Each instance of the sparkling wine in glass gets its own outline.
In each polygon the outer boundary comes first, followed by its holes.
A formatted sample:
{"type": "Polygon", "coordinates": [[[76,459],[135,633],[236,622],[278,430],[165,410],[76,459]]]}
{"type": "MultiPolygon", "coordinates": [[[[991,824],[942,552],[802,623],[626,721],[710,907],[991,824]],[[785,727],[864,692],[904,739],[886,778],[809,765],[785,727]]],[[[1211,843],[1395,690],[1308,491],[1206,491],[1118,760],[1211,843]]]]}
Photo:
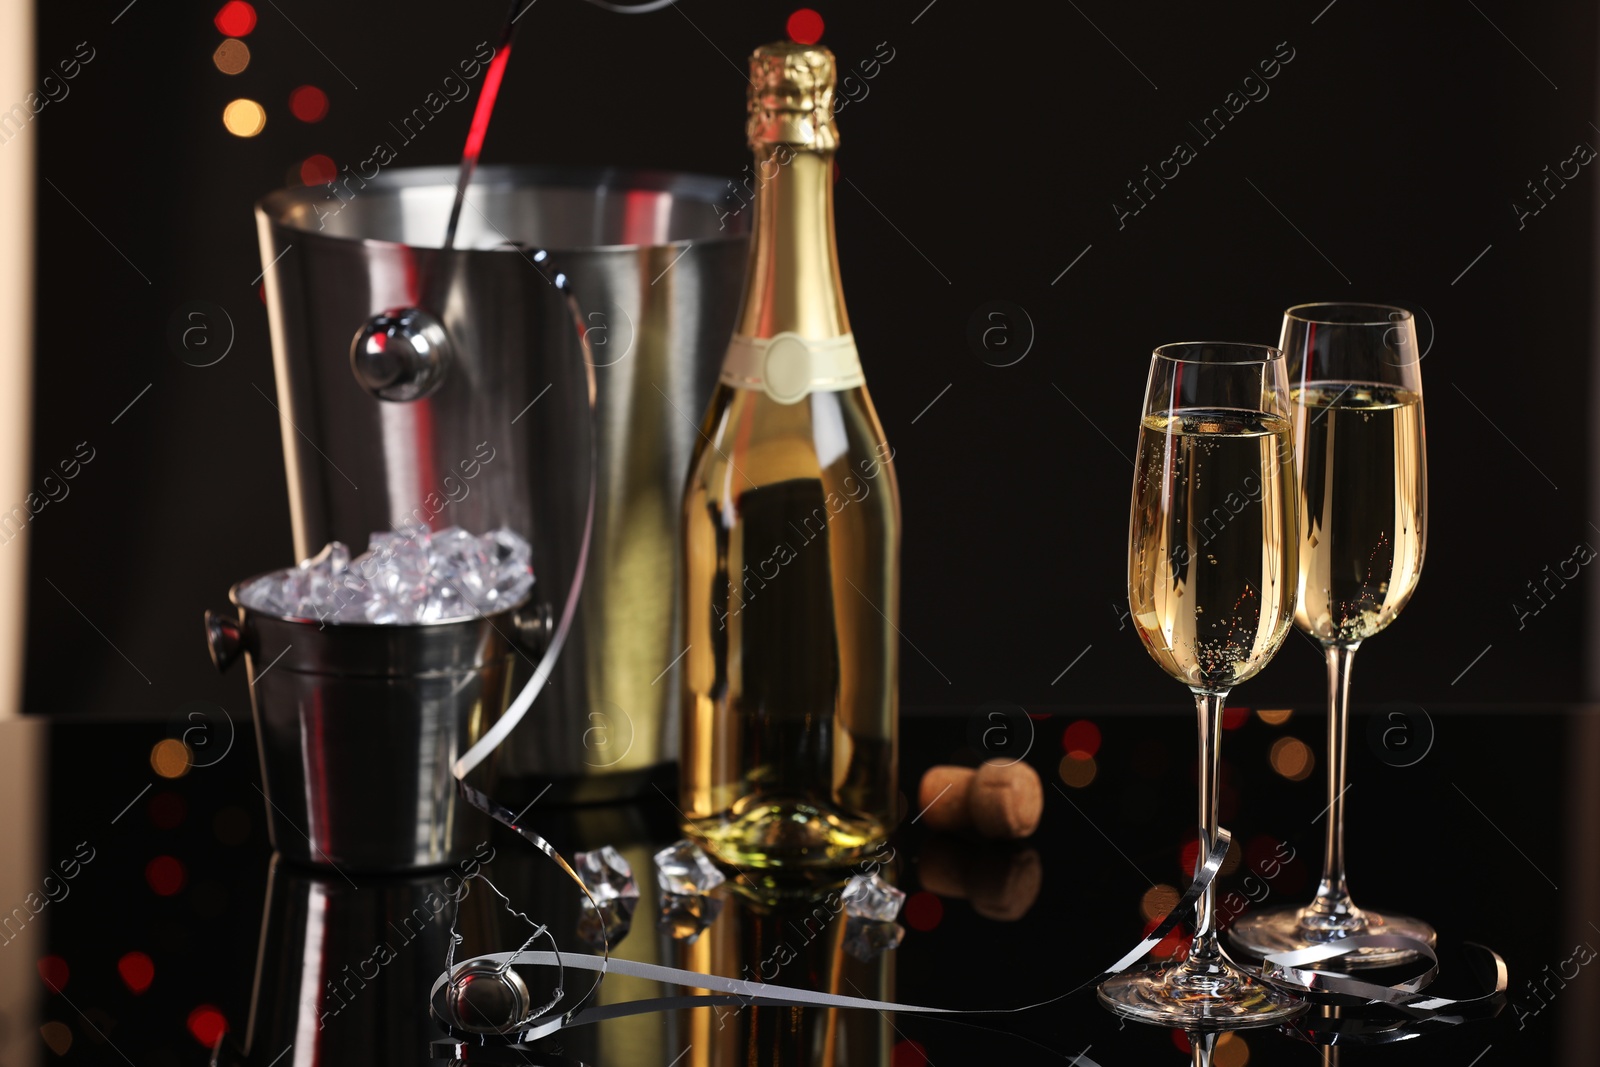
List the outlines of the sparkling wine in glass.
{"type": "MultiPolygon", "coordinates": [[[[1167,673],[1192,689],[1198,713],[1200,866],[1216,840],[1220,725],[1225,700],[1231,688],[1257,674],[1279,649],[1292,624],[1298,570],[1291,415],[1287,373],[1280,350],[1256,344],[1186,343],[1159,347],[1153,354],[1141,425],[1133,488],[1128,575],[1131,616],[1148,651],[1167,673]]],[[[1125,972],[1102,982],[1098,998],[1111,1010],[1133,1018],[1174,1027],[1223,1028],[1273,1024],[1302,1010],[1304,1002],[1249,975],[1226,956],[1217,937],[1213,887],[1200,900],[1194,936],[1185,958],[1175,963],[1125,972]]]]}
{"type": "MultiPolygon", "coordinates": [[[[1294,306],[1285,313],[1281,337],[1292,387],[1298,487],[1300,557],[1295,624],[1323,646],[1327,657],[1329,689],[1328,795],[1325,868],[1311,905],[1246,913],[1229,932],[1239,949],[1258,955],[1307,947],[1355,935],[1400,935],[1431,944],[1435,939],[1433,928],[1417,919],[1359,908],[1352,902],[1346,883],[1343,841],[1349,686],[1353,656],[1362,642],[1388,627],[1411,597],[1423,566],[1427,513],[1426,466],[1421,377],[1414,318],[1406,309],[1374,304],[1320,303],[1294,306]]],[[[1366,947],[1339,962],[1344,967],[1373,967],[1404,962],[1418,955],[1413,949],[1393,947],[1366,947]]]]}

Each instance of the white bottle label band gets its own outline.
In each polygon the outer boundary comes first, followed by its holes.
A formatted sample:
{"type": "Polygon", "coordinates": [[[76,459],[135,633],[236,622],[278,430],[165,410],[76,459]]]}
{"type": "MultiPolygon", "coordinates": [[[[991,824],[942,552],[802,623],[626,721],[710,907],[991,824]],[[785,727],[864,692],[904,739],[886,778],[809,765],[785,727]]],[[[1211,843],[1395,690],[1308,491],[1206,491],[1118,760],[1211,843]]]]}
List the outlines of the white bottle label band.
{"type": "Polygon", "coordinates": [[[807,339],[786,331],[768,339],[735,336],[730,343],[722,368],[720,380],[731,387],[763,391],[778,403],[793,404],[818,391],[841,391],[864,385],[864,377],[852,334],[826,340],[807,339]]]}

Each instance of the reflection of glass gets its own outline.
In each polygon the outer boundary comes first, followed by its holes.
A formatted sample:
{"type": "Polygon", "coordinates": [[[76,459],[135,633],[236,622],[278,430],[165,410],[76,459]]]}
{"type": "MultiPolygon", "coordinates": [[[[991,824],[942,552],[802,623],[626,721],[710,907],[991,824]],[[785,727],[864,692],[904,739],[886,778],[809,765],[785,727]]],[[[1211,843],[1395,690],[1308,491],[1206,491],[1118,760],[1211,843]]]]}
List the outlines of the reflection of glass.
{"type": "MultiPolygon", "coordinates": [[[[1284,908],[1244,915],[1229,931],[1234,944],[1259,956],[1362,934],[1401,934],[1432,944],[1436,934],[1426,923],[1403,916],[1366,911],[1353,904],[1345,881],[1343,834],[1350,674],[1356,648],[1388,626],[1408,601],[1419,579],[1425,548],[1427,500],[1425,443],[1420,366],[1413,316],[1401,308],[1365,304],[1309,304],[1288,309],[1281,338],[1293,390],[1298,479],[1300,559],[1296,624],[1324,646],[1329,677],[1328,811],[1324,870],[1315,899],[1306,908],[1284,908]]],[[[1403,948],[1365,948],[1340,962],[1345,966],[1378,966],[1411,960],[1417,953],[1403,948]]]]}
{"type": "MultiPolygon", "coordinates": [[[[1233,687],[1258,673],[1282,645],[1292,620],[1297,556],[1288,383],[1280,351],[1260,345],[1192,343],[1163,346],[1152,355],[1134,478],[1129,557],[1129,600],[1132,619],[1152,658],[1195,694],[1200,736],[1199,788],[1201,863],[1217,837],[1218,737],[1225,698],[1233,687]]],[[[1213,887],[1200,900],[1194,938],[1182,962],[1117,975],[1099,986],[1100,1001],[1117,1013],[1170,1026],[1251,1026],[1276,1022],[1299,1011],[1304,1003],[1246,974],[1228,959],[1217,940],[1213,887]]]]}
{"type": "MultiPolygon", "coordinates": [[[[876,924],[871,930],[843,913],[837,888],[790,896],[755,896],[731,881],[716,892],[725,901],[720,915],[691,942],[679,942],[674,965],[703,973],[730,976],[877,1000],[894,1000],[894,951],[868,935],[892,930],[892,924],[876,924]]],[[[688,1047],[681,1067],[887,1067],[896,1038],[887,1015],[877,1011],[731,1005],[675,1014],[683,1028],[673,1049],[688,1047]]]]}

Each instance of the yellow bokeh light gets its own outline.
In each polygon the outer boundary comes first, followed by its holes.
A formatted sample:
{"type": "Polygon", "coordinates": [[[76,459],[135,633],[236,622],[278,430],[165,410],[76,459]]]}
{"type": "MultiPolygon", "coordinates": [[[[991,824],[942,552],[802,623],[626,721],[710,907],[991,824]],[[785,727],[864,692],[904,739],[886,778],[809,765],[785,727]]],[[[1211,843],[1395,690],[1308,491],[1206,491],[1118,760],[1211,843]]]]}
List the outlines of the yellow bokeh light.
{"type": "Polygon", "coordinates": [[[1293,781],[1300,781],[1309,777],[1315,766],[1314,756],[1310,748],[1303,742],[1293,737],[1284,737],[1276,741],[1270,749],[1269,760],[1272,767],[1280,775],[1293,781]]]}
{"type": "Polygon", "coordinates": [[[1270,725],[1281,725],[1289,720],[1292,714],[1292,709],[1258,709],[1256,713],[1260,720],[1270,725]]]}
{"type": "Polygon", "coordinates": [[[1181,894],[1175,887],[1159,883],[1147,890],[1141,900],[1141,912],[1147,921],[1155,921],[1166,916],[1177,904],[1181,894]]]}
{"type": "Polygon", "coordinates": [[[249,65],[251,58],[250,50],[244,41],[236,38],[228,38],[221,43],[213,53],[213,62],[217,69],[225,74],[236,75],[244,71],[249,65]]]}
{"type": "Polygon", "coordinates": [[[1229,846],[1219,870],[1221,875],[1230,875],[1236,871],[1242,861],[1242,850],[1238,839],[1234,838],[1230,840],[1229,846]]]}
{"type": "Polygon", "coordinates": [[[1059,776],[1064,783],[1075,788],[1085,788],[1095,779],[1098,770],[1096,762],[1092,757],[1080,757],[1068,754],[1060,761],[1059,776]]]}
{"type": "Polygon", "coordinates": [[[170,779],[182,777],[189,771],[192,762],[190,750],[184,741],[168,738],[159,742],[152,747],[150,754],[150,762],[153,769],[159,776],[170,779]]]}
{"type": "Polygon", "coordinates": [[[1219,1037],[1215,1047],[1212,1062],[1215,1067],[1245,1067],[1250,1058],[1250,1052],[1246,1040],[1235,1033],[1226,1032],[1219,1037]]]}
{"type": "Polygon", "coordinates": [[[238,98],[227,104],[223,114],[223,122],[229,132],[240,137],[253,137],[260,133],[266,124],[266,111],[260,104],[247,98],[238,98]]]}

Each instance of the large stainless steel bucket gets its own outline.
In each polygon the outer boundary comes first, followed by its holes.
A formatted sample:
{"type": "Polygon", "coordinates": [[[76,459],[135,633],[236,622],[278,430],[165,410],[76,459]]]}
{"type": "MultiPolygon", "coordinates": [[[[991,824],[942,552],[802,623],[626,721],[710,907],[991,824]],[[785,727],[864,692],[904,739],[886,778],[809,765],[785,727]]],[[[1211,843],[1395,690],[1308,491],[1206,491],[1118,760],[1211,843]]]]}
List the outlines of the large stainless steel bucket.
{"type": "Polygon", "coordinates": [[[511,740],[501,772],[555,779],[569,799],[613,798],[637,790],[652,769],[677,757],[677,504],[693,443],[734,319],[744,266],[743,220],[717,207],[728,183],[712,178],[621,171],[484,167],[469,190],[455,251],[438,253],[454,191],[454,169],[395,170],[370,181],[344,180],[337,200],[320,188],[273,192],[257,208],[297,557],[311,555],[332,538],[360,547],[369,533],[418,519],[480,531],[504,524],[530,538],[539,596],[559,607],[577,559],[589,484],[585,354],[557,281],[569,284],[581,311],[596,390],[598,494],[592,553],[579,616],[551,682],[511,740]],[[351,339],[370,316],[392,307],[418,305],[428,277],[427,310],[440,317],[452,351],[439,386],[420,400],[379,400],[352,372],[351,339]]]}

